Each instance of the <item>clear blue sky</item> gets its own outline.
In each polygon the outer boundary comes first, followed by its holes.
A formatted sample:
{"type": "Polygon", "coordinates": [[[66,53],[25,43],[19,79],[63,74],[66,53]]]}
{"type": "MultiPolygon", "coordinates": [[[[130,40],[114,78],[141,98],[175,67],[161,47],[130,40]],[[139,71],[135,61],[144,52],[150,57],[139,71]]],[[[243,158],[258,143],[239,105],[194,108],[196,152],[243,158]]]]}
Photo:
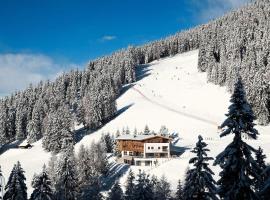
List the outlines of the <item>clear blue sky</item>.
{"type": "Polygon", "coordinates": [[[127,46],[131,44],[136,45],[145,43],[149,41],[167,36],[183,29],[189,28],[207,21],[222,14],[234,7],[237,7],[248,0],[87,0],[0,0],[0,96],[16,89],[23,87],[30,82],[36,82],[41,79],[54,77],[59,72],[71,68],[75,65],[83,66],[89,60],[127,46]],[[18,74],[12,79],[18,79],[24,71],[31,74],[26,77],[27,81],[16,83],[6,83],[4,79],[10,80],[6,75],[13,72],[18,74]]]}

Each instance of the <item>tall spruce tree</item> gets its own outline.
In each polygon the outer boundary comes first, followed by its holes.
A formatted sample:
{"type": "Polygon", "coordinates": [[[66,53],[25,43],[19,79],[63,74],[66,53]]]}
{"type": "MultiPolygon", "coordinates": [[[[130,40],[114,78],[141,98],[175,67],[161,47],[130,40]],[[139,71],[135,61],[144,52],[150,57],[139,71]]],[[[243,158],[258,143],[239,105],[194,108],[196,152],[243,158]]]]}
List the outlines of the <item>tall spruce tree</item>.
{"type": "Polygon", "coordinates": [[[171,188],[170,184],[167,180],[165,176],[164,175],[161,177],[162,178],[158,180],[156,184],[155,196],[155,200],[170,200],[171,198],[171,188]]]}
{"type": "Polygon", "coordinates": [[[110,192],[109,191],[109,195],[107,199],[108,200],[122,200],[124,199],[123,194],[123,192],[120,186],[118,180],[113,186],[110,192]]]}
{"type": "Polygon", "coordinates": [[[58,160],[58,162],[56,168],[56,175],[57,173],[56,182],[55,188],[56,190],[56,198],[59,200],[73,200],[77,199],[78,189],[77,173],[75,165],[73,150],[71,149],[66,152],[62,154],[58,160]]]}
{"type": "Polygon", "coordinates": [[[43,171],[38,175],[35,175],[32,182],[32,186],[34,189],[31,195],[30,200],[53,200],[54,198],[51,183],[46,168],[45,164],[43,167],[43,171]]]}
{"type": "Polygon", "coordinates": [[[134,174],[132,170],[130,170],[128,175],[126,183],[126,187],[125,194],[124,193],[125,200],[134,200],[135,198],[135,178],[134,174]]]}
{"type": "Polygon", "coordinates": [[[146,175],[145,172],[142,172],[140,171],[137,178],[135,188],[135,192],[134,190],[135,196],[135,200],[154,200],[153,186],[149,178],[149,175],[146,175]]]}
{"type": "Polygon", "coordinates": [[[27,200],[27,188],[25,182],[26,179],[24,175],[24,171],[21,166],[20,162],[18,161],[14,166],[9,177],[7,184],[5,187],[5,193],[3,199],[4,200],[27,200]]]}
{"type": "Polygon", "coordinates": [[[235,83],[235,87],[230,102],[232,103],[229,107],[229,111],[227,115],[226,113],[227,118],[220,127],[224,129],[220,136],[223,137],[233,133],[234,136],[233,141],[226,147],[224,151],[217,156],[214,165],[220,165],[222,170],[220,173],[220,178],[217,182],[219,186],[218,193],[222,199],[235,200],[249,200],[258,199],[254,189],[254,183],[258,176],[256,173],[258,169],[258,165],[252,156],[252,152],[256,153],[256,150],[243,141],[242,138],[244,134],[248,137],[252,139],[257,139],[258,131],[254,128],[255,124],[253,122],[255,118],[252,110],[250,105],[247,101],[245,91],[240,77],[239,80],[235,83]]]}
{"type": "Polygon", "coordinates": [[[101,187],[100,180],[98,176],[91,176],[90,180],[87,185],[84,185],[80,187],[81,192],[78,199],[81,200],[90,200],[88,199],[95,200],[101,200],[103,199],[103,195],[101,193],[101,187]]]}
{"type": "Polygon", "coordinates": [[[186,179],[183,191],[183,195],[185,200],[206,200],[210,199],[214,200],[218,199],[216,195],[216,187],[215,185],[216,183],[213,178],[212,175],[214,175],[213,171],[208,167],[208,161],[213,160],[213,158],[207,156],[207,152],[210,150],[207,148],[207,145],[203,140],[202,136],[198,136],[198,143],[197,141],[196,146],[191,152],[196,153],[196,157],[191,158],[189,161],[190,164],[193,164],[193,168],[188,170],[186,175],[186,179]]]}
{"type": "Polygon", "coordinates": [[[184,200],[183,195],[183,189],[182,184],[180,179],[178,182],[177,189],[175,197],[176,200],[184,200]]]}
{"type": "Polygon", "coordinates": [[[265,159],[266,159],[266,155],[263,154],[263,151],[260,146],[258,150],[256,153],[256,160],[255,160],[258,166],[258,169],[256,173],[259,175],[259,178],[255,180],[255,186],[256,192],[260,193],[260,191],[262,188],[265,181],[267,177],[266,178],[266,174],[264,174],[264,172],[266,168],[265,159]]]}

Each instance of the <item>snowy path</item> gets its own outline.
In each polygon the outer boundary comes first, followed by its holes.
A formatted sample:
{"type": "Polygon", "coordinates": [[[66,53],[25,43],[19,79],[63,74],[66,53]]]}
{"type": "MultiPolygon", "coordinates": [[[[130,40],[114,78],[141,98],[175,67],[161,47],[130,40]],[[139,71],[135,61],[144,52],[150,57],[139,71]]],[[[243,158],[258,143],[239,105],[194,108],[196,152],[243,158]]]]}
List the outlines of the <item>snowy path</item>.
{"type": "Polygon", "coordinates": [[[143,98],[149,102],[158,106],[167,110],[178,114],[182,116],[200,121],[214,126],[216,127],[219,125],[216,122],[206,119],[187,113],[184,112],[163,104],[153,100],[145,95],[143,92],[138,89],[134,87],[132,87],[132,91],[133,90],[140,94],[143,98]]]}

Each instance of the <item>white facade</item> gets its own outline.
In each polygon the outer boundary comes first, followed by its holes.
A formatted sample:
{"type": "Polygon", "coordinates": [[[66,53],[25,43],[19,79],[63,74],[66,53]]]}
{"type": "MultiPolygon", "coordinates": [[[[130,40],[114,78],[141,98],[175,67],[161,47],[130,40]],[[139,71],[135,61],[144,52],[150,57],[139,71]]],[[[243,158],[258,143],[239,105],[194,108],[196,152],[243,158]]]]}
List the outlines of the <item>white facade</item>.
{"type": "Polygon", "coordinates": [[[170,148],[170,143],[144,143],[144,153],[168,153],[169,156],[170,148]]]}

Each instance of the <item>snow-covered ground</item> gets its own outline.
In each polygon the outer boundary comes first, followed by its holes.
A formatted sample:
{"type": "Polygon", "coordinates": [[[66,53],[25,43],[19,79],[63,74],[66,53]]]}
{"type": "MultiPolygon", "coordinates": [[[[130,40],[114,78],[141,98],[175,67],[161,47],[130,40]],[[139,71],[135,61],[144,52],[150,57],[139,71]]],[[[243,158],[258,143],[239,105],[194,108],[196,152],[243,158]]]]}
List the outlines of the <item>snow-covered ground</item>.
{"type": "MultiPolygon", "coordinates": [[[[140,79],[122,95],[118,98],[117,103],[118,109],[123,111],[121,114],[101,129],[91,134],[86,136],[75,146],[75,150],[78,150],[80,144],[90,145],[93,140],[98,141],[102,132],[107,132],[114,133],[119,129],[120,131],[128,126],[131,132],[136,128],[141,132],[147,124],[151,130],[158,131],[162,124],[169,128],[170,132],[178,132],[181,139],[177,144],[188,149],[193,147],[197,140],[198,135],[201,134],[209,145],[211,151],[209,155],[214,157],[225,148],[226,145],[231,141],[231,137],[219,138],[217,126],[224,120],[224,115],[227,111],[230,95],[224,88],[206,82],[206,73],[200,73],[197,71],[198,51],[192,51],[187,53],[176,55],[176,56],[155,61],[148,65],[142,66],[139,69],[140,79]]],[[[31,192],[30,185],[34,172],[38,172],[42,169],[42,165],[48,162],[50,154],[43,151],[40,142],[35,143],[33,148],[28,150],[16,149],[11,149],[0,155],[0,164],[6,178],[7,178],[14,163],[20,160],[23,168],[26,172],[27,185],[31,192]]],[[[189,158],[193,156],[188,150],[179,158],[170,160],[153,169],[148,167],[142,168],[148,173],[156,175],[159,177],[164,174],[175,189],[178,180],[183,179],[188,163],[189,158]]],[[[264,150],[268,157],[270,157],[270,127],[258,127],[257,127],[261,134],[258,141],[249,141],[255,147],[261,146],[264,150]]],[[[127,174],[125,174],[120,181],[123,185],[127,174]]],[[[140,169],[137,167],[131,167],[136,172],[140,169]]],[[[215,172],[219,171],[218,167],[213,167],[215,172]]]]}

